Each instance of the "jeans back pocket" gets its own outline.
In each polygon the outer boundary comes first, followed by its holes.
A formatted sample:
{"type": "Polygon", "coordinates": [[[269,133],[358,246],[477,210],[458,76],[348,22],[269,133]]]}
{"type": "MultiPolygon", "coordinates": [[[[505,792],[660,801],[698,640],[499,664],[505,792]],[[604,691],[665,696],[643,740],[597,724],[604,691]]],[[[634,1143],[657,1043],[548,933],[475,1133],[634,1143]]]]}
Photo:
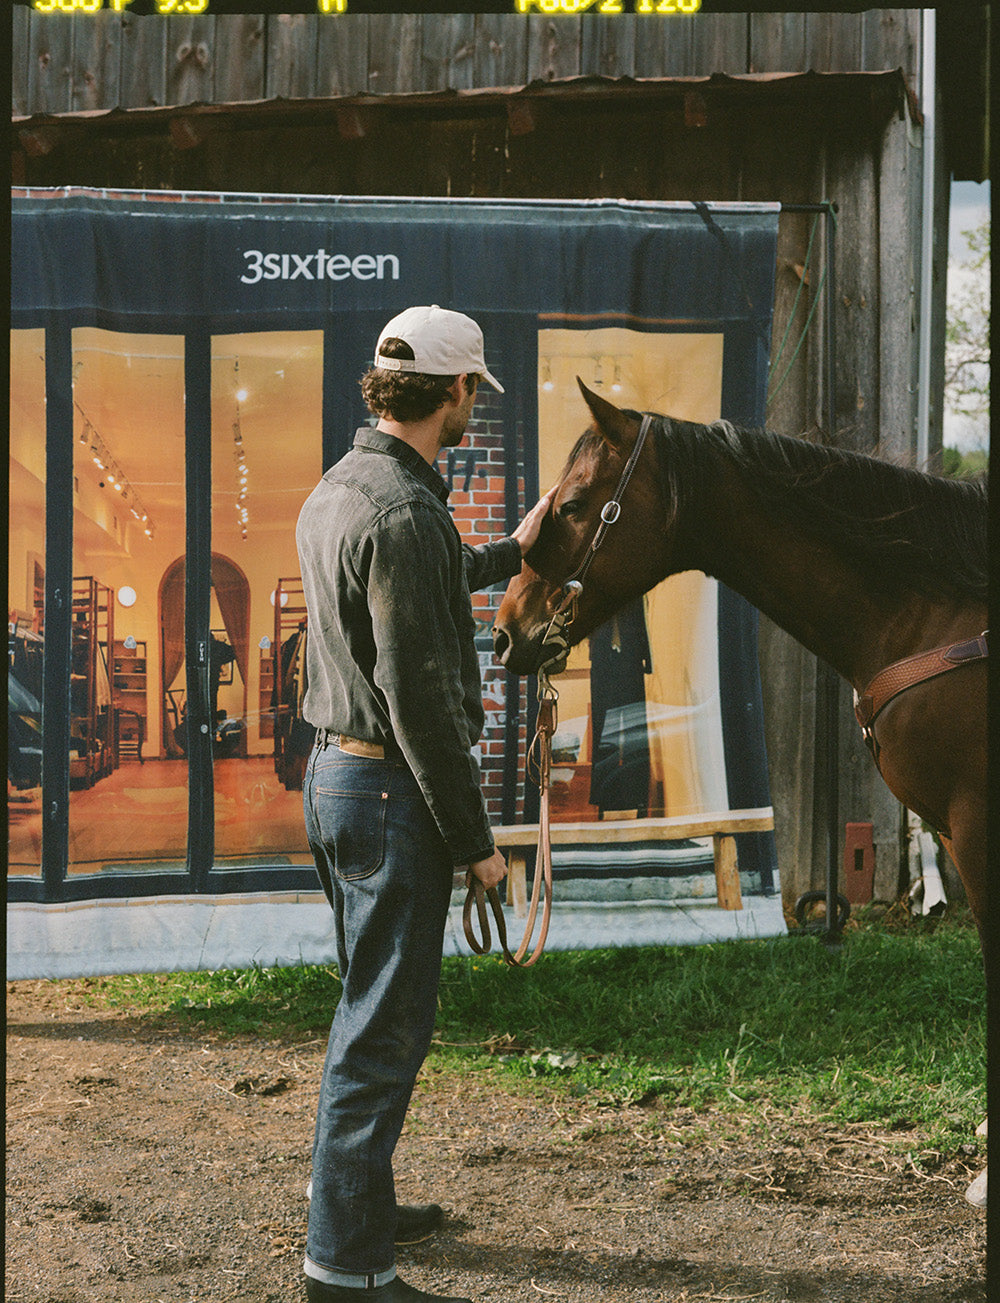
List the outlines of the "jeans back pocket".
{"type": "Polygon", "coordinates": [[[313,790],[313,812],[323,841],[338,877],[347,882],[372,876],[382,865],[385,857],[386,818],[389,794],[386,790],[350,791],[323,785],[318,781],[313,790]]]}

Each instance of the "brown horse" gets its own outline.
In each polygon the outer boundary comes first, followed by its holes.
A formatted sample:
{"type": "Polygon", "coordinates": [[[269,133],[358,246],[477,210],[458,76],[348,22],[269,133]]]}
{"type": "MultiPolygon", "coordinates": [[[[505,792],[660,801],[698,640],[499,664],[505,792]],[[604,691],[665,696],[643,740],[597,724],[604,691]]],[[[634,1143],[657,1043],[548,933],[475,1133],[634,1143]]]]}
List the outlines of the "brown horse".
{"type": "Polygon", "coordinates": [[[553,616],[562,606],[566,640],[574,645],[623,606],[671,574],[691,569],[716,577],[743,596],[853,684],[860,702],[858,714],[883,776],[896,798],[939,831],[956,864],[980,930],[986,909],[986,717],[987,503],[985,484],[945,480],[856,454],[762,431],[744,431],[722,421],[706,425],[654,417],[624,489],[621,475],[640,438],[641,416],[615,407],[580,385],[595,421],[571,453],[537,541],[502,600],[494,630],[495,654],[514,673],[534,673],[549,656],[553,616]],[[896,663],[924,652],[913,668],[896,663]],[[620,497],[620,515],[605,504],[620,497]]]}
{"type": "MultiPolygon", "coordinates": [[[[948,481],[855,454],[761,431],[744,431],[724,421],[703,425],[619,410],[580,384],[595,421],[571,452],[537,541],[501,602],[494,630],[495,654],[514,673],[533,673],[668,575],[693,568],[714,576],[742,595],[854,685],[860,723],[889,789],[904,805],[938,829],[958,869],[982,936],[986,916],[987,620],[988,514],[985,484],[948,481]]],[[[970,1203],[986,1205],[986,1171],[966,1191],[970,1203]]]]}

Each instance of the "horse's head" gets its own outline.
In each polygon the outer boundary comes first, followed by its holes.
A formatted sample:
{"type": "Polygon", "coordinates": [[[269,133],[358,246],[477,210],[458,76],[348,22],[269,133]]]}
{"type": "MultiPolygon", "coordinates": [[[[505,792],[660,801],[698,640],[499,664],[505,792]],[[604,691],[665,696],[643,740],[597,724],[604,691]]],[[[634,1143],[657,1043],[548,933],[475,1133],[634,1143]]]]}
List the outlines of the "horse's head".
{"type": "Polygon", "coordinates": [[[567,591],[566,582],[579,575],[602,523],[602,511],[616,493],[624,469],[638,437],[642,420],[635,414],[620,410],[578,382],[595,422],[578,441],[567,462],[537,540],[525,558],[521,573],[510,582],[500,607],[493,632],[495,654],[502,663],[517,674],[535,673],[550,655],[542,646],[555,613],[570,600],[565,637],[573,646],[663,577],[662,525],[654,525],[658,495],[655,476],[646,469],[655,463],[655,454],[650,440],[622,496],[620,515],[607,528],[596,551],[591,554],[579,591],[567,591]]]}

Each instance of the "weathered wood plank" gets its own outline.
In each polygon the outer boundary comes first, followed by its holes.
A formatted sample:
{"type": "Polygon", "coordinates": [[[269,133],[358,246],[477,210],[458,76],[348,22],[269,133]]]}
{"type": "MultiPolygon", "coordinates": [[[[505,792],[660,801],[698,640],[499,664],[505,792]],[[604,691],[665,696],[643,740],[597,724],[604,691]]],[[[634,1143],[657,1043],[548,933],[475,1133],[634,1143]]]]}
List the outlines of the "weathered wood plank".
{"type": "Polygon", "coordinates": [[[159,21],[167,26],[167,63],[166,92],[168,104],[185,104],[195,102],[211,102],[213,98],[215,59],[215,17],[210,15],[182,16],[172,15],[159,21]]]}
{"type": "Polygon", "coordinates": [[[814,845],[817,839],[814,829],[817,779],[815,760],[816,662],[811,653],[763,615],[760,620],[759,651],[771,798],[775,816],[775,838],[783,900],[792,905],[803,892],[823,885],[822,838],[818,860],[814,861],[814,845]]]}
{"type": "Polygon", "coordinates": [[[750,44],[749,71],[755,73],[782,72],[799,72],[809,66],[805,53],[805,15],[800,13],[761,13],[749,15],[749,30],[750,44]]]}
{"type": "Polygon", "coordinates": [[[160,106],[167,104],[167,24],[161,19],[150,16],[138,16],[125,11],[122,24],[122,47],[120,89],[120,105],[125,108],[160,106]]]}
{"type": "Polygon", "coordinates": [[[684,15],[659,15],[654,13],[635,15],[635,76],[651,78],[694,75],[694,32],[700,17],[684,15]]]}
{"type": "Polygon", "coordinates": [[[921,40],[921,13],[919,9],[871,9],[862,14],[862,70],[869,71],[902,68],[912,89],[916,89],[919,70],[919,55],[921,40]]]}
{"type": "Polygon", "coordinates": [[[581,66],[582,28],[583,18],[576,16],[554,18],[532,15],[528,19],[528,60],[527,73],[529,81],[538,80],[547,81],[580,75],[581,66]]]}
{"type": "Polygon", "coordinates": [[[912,464],[915,441],[917,358],[912,342],[914,335],[909,325],[915,314],[916,269],[912,242],[898,238],[901,232],[919,229],[919,157],[909,144],[909,123],[895,119],[889,124],[884,138],[879,181],[879,291],[880,311],[879,338],[880,370],[879,421],[879,454],[902,464],[912,464]],[[906,320],[908,328],[900,329],[901,320],[906,320]]]}
{"type": "Polygon", "coordinates": [[[837,444],[870,454],[878,444],[879,348],[878,188],[876,178],[878,151],[872,138],[874,130],[855,113],[843,108],[831,116],[827,152],[829,194],[838,196],[836,315],[837,342],[836,381],[837,444]]]}
{"type": "Polygon", "coordinates": [[[420,90],[467,89],[474,86],[475,52],[475,17],[472,13],[440,14],[437,22],[423,24],[422,41],[420,53],[420,90]]]}
{"type": "Polygon", "coordinates": [[[373,14],[370,21],[369,40],[369,90],[374,93],[386,94],[420,89],[421,47],[423,23],[419,16],[408,14],[373,14]]]}
{"type": "Polygon", "coordinates": [[[475,85],[485,87],[521,87],[528,81],[528,28],[523,17],[512,14],[480,14],[476,20],[476,47],[473,61],[475,85]]]}
{"type": "Polygon", "coordinates": [[[748,71],[748,30],[749,14],[699,14],[693,30],[691,75],[705,76],[714,73],[742,74],[748,71]]]}
{"type": "Polygon", "coordinates": [[[366,93],[369,88],[368,52],[369,48],[369,16],[365,14],[347,14],[319,23],[316,81],[316,93],[320,96],[346,96],[366,93]]]}
{"type": "Polygon", "coordinates": [[[69,111],[72,105],[72,59],[73,37],[77,22],[65,14],[32,12],[29,25],[28,64],[29,113],[59,113],[69,111]]]}
{"type": "Polygon", "coordinates": [[[23,6],[14,6],[11,19],[12,51],[11,70],[12,88],[12,116],[27,116],[30,112],[29,84],[30,58],[26,56],[30,47],[29,24],[32,11],[23,6]]]}
{"type": "Polygon", "coordinates": [[[314,95],[317,81],[318,16],[314,14],[280,14],[271,16],[266,29],[267,60],[266,97],[303,98],[314,95]]]}
{"type": "Polygon", "coordinates": [[[804,67],[830,72],[847,72],[860,70],[862,66],[863,34],[864,15],[853,13],[812,13],[805,16],[805,44],[804,67]]]}
{"type": "Polygon", "coordinates": [[[214,95],[216,102],[231,102],[254,101],[264,98],[265,30],[265,17],[259,14],[221,14],[216,17],[216,62],[214,95]]]}
{"type": "Polygon", "coordinates": [[[122,40],[122,17],[110,9],[89,15],[87,21],[77,24],[74,39],[71,80],[71,102],[73,110],[90,110],[118,106],[120,99],[120,67],[122,40]]]}
{"type": "Polygon", "coordinates": [[[634,76],[636,60],[636,31],[637,19],[635,15],[622,15],[617,18],[603,15],[591,15],[582,23],[580,70],[584,75],[610,77],[634,76]]]}

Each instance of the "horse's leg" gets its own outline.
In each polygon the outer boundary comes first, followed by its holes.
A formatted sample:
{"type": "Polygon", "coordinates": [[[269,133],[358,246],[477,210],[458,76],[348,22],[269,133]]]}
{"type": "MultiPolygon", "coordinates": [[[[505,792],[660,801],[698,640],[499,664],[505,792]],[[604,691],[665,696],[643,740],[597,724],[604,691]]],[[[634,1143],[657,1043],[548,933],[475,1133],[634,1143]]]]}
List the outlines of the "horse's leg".
{"type": "Polygon", "coordinates": [[[969,905],[982,938],[986,915],[986,857],[985,832],[979,820],[972,825],[960,824],[953,827],[953,834],[950,838],[941,835],[940,839],[953,862],[961,879],[969,905]]]}

